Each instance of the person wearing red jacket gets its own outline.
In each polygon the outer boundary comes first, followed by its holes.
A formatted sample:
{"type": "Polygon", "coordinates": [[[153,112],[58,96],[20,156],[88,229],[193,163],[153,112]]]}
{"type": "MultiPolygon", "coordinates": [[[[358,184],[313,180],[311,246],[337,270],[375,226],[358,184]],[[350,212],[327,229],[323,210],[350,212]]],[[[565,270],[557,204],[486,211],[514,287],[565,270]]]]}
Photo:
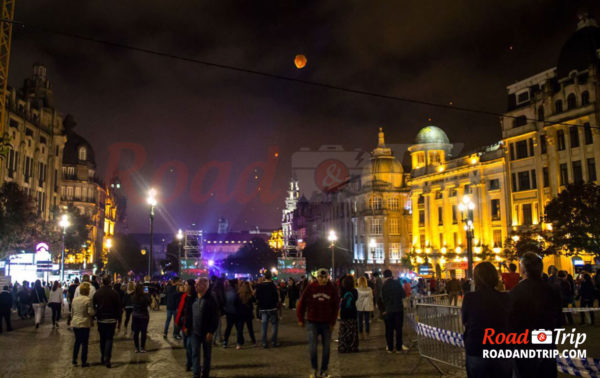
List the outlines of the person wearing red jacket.
{"type": "Polygon", "coordinates": [[[309,377],[331,377],[327,372],[330,353],[330,349],[331,333],[336,322],[340,300],[337,288],[329,279],[328,271],[322,267],[317,274],[317,281],[310,284],[302,294],[297,307],[297,316],[299,325],[303,327],[307,322],[307,327],[310,359],[313,373],[309,377]],[[319,376],[317,345],[319,335],[321,335],[323,352],[322,353],[321,370],[319,376]]]}

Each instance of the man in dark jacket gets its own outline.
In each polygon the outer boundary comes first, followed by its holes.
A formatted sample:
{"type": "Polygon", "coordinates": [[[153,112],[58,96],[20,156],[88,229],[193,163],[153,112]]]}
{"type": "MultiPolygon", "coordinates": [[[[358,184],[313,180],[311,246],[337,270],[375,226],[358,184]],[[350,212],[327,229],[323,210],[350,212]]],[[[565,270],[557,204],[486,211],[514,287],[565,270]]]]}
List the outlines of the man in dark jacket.
{"type": "Polygon", "coordinates": [[[407,295],[399,281],[393,279],[391,270],[387,269],[384,272],[384,282],[381,289],[382,297],[382,309],[385,325],[386,349],[388,353],[394,352],[394,331],[396,334],[396,352],[398,353],[403,350],[409,349],[403,345],[402,340],[403,314],[403,299],[407,295]]]}
{"type": "Polygon", "coordinates": [[[310,284],[302,294],[297,307],[297,316],[299,324],[302,328],[305,324],[305,312],[306,316],[309,345],[309,353],[314,377],[329,377],[327,372],[328,368],[330,349],[331,332],[337,319],[337,315],[340,301],[337,289],[329,279],[328,273],[327,269],[321,268],[317,274],[317,281],[310,284]],[[321,367],[321,371],[319,374],[318,365],[318,359],[317,346],[319,334],[321,335],[323,348],[321,367]]]}
{"type": "MultiPolygon", "coordinates": [[[[509,314],[508,323],[510,331],[519,333],[541,329],[552,331],[560,326],[562,322],[561,296],[556,286],[542,280],[543,265],[541,257],[532,252],[526,252],[522,257],[520,263],[524,278],[509,294],[509,314]]],[[[557,377],[556,358],[549,358],[527,358],[514,360],[514,377],[557,377]]],[[[527,344],[527,349],[556,349],[556,344],[542,345],[527,344]]]]}
{"type": "Polygon", "coordinates": [[[2,325],[4,320],[6,322],[7,330],[8,332],[12,331],[11,321],[11,317],[12,299],[12,295],[9,290],[8,286],[4,286],[2,291],[0,294],[0,333],[2,333],[3,329],[2,325]]]}
{"type": "Polygon", "coordinates": [[[271,272],[267,270],[264,274],[264,281],[257,286],[256,291],[256,297],[258,306],[258,310],[261,318],[262,330],[262,347],[267,349],[267,339],[268,323],[272,323],[272,346],[277,348],[278,344],[277,342],[278,324],[279,320],[278,315],[278,309],[280,304],[278,291],[275,285],[272,281],[272,276],[271,272]]]}
{"type": "Polygon", "coordinates": [[[93,298],[93,302],[96,312],[100,342],[101,364],[105,364],[107,368],[111,368],[111,357],[113,341],[116,326],[118,321],[121,317],[121,311],[122,307],[120,297],[111,287],[111,282],[109,277],[104,277],[102,281],[103,285],[96,292],[93,298]]]}
{"type": "MultiPolygon", "coordinates": [[[[168,330],[172,318],[174,319],[177,313],[178,305],[180,301],[181,295],[178,289],[178,284],[179,278],[175,277],[172,281],[170,280],[168,281],[165,292],[166,296],[166,314],[167,312],[163,334],[163,338],[167,338],[168,330]]],[[[179,330],[174,320],[173,333],[173,338],[178,339],[180,338],[179,334],[179,330]]]]}
{"type": "Polygon", "coordinates": [[[200,278],[196,285],[198,299],[192,304],[192,313],[193,323],[192,354],[193,358],[192,362],[193,376],[195,378],[203,377],[208,378],[210,371],[212,343],[213,335],[216,330],[218,321],[218,315],[217,304],[214,298],[209,291],[209,280],[206,278],[200,278]],[[202,364],[200,360],[200,351],[202,348],[202,364]]]}

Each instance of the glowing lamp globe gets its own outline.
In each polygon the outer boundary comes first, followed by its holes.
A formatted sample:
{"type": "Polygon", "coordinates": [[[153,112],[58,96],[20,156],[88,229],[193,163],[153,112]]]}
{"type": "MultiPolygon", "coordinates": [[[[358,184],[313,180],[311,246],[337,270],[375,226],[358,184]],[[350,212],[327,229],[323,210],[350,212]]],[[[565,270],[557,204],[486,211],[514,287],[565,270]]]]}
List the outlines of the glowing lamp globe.
{"type": "Polygon", "coordinates": [[[301,54],[297,54],[299,55],[296,55],[294,60],[295,66],[299,69],[301,69],[305,67],[307,62],[307,60],[305,56],[301,54]]]}

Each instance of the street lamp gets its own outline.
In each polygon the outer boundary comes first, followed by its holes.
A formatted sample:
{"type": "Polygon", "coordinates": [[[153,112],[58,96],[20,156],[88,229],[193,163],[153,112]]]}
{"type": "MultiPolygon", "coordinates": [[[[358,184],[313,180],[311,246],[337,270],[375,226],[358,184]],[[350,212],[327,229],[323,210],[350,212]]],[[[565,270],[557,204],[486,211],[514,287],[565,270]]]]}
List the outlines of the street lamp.
{"type": "Polygon", "coordinates": [[[376,250],[376,240],[373,238],[371,238],[369,242],[369,247],[371,251],[373,258],[373,264],[375,264],[376,258],[375,254],[376,250]]]}
{"type": "Polygon", "coordinates": [[[105,244],[105,245],[107,249],[107,250],[109,254],[112,247],[112,240],[113,239],[110,238],[106,239],[105,244]]]}
{"type": "MultiPolygon", "coordinates": [[[[178,266],[179,274],[181,273],[181,269],[182,249],[182,243],[184,235],[181,229],[178,229],[178,231],[176,235],[176,239],[178,240],[179,254],[178,259],[179,263],[178,266]]],[[[187,260],[187,255],[186,258],[187,260]]]]}
{"type": "Polygon", "coordinates": [[[467,258],[468,264],[467,275],[469,279],[473,280],[473,237],[474,232],[473,221],[469,213],[471,211],[475,208],[475,204],[471,200],[471,198],[466,194],[459,205],[459,209],[463,214],[463,221],[465,224],[464,228],[466,232],[467,246],[467,258]]]}
{"type": "Polygon", "coordinates": [[[335,279],[335,257],[334,259],[335,254],[334,253],[335,243],[337,240],[337,236],[335,231],[334,230],[330,230],[329,232],[328,239],[331,244],[330,245],[331,249],[332,265],[332,280],[335,279]]]}
{"type": "Polygon", "coordinates": [[[148,276],[152,277],[151,266],[152,262],[153,248],[153,234],[154,212],[155,206],[157,205],[157,201],[156,197],[157,193],[155,189],[152,188],[148,191],[147,202],[150,207],[150,211],[149,215],[150,221],[150,248],[148,258],[148,276]]]}
{"type": "Polygon", "coordinates": [[[65,250],[65,240],[66,230],[70,225],[70,223],[69,218],[67,214],[63,214],[60,219],[59,221],[59,225],[62,229],[62,243],[61,264],[61,283],[64,282],[64,272],[65,250]]]}

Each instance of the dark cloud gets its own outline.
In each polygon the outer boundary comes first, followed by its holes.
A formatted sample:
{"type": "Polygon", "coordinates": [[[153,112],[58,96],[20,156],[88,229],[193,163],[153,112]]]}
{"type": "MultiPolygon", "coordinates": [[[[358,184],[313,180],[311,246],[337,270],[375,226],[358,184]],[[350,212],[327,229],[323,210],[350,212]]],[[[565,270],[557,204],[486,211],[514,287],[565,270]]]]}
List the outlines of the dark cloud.
{"type": "MultiPolygon", "coordinates": [[[[505,85],[555,65],[562,42],[575,30],[577,10],[584,7],[600,17],[598,2],[548,1],[349,1],[125,1],[31,0],[17,3],[16,19],[33,25],[246,68],[388,94],[499,112],[505,110],[505,85]],[[309,65],[303,70],[295,70],[292,59],[298,52],[307,55],[309,65]]],[[[60,111],[76,116],[79,132],[94,144],[100,170],[106,170],[109,146],[115,142],[138,142],[148,153],[148,161],[138,176],[140,184],[147,182],[160,165],[171,160],[183,161],[191,175],[210,160],[231,161],[234,174],[241,172],[248,162],[267,158],[268,146],[277,145],[281,154],[274,188],[283,193],[288,179],[291,154],[303,146],[317,147],[321,144],[334,144],[371,149],[375,141],[376,126],[384,126],[390,143],[410,143],[428,118],[447,131],[452,141],[463,143],[467,149],[499,140],[500,132],[498,118],[406,104],[312,87],[159,57],[27,29],[14,31],[10,81],[15,86],[29,74],[33,61],[47,64],[60,111]]],[[[208,202],[201,205],[192,204],[187,194],[167,206],[157,228],[167,231],[195,222],[212,229],[218,216],[228,216],[237,228],[256,224],[273,228],[279,221],[282,199],[266,205],[256,201],[249,204],[208,202]]],[[[142,203],[132,203],[128,209],[131,228],[137,231],[147,227],[142,203]]],[[[167,195],[180,172],[167,174],[162,189],[167,195]]]]}

